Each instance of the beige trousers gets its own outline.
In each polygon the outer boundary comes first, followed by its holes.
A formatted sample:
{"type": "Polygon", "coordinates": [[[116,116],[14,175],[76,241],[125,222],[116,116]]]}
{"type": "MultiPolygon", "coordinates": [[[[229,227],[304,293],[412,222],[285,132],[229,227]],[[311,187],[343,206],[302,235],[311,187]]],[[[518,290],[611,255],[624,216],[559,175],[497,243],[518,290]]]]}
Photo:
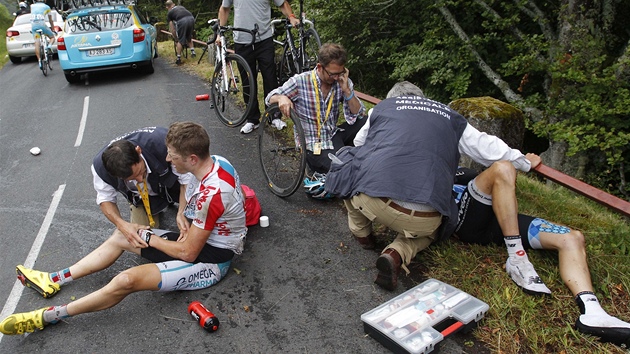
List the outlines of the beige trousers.
{"type": "Polygon", "coordinates": [[[433,217],[429,217],[411,216],[390,207],[383,201],[379,198],[375,198],[361,193],[349,199],[343,200],[348,212],[348,222],[351,232],[357,237],[367,237],[372,231],[372,222],[376,222],[385,226],[399,233],[394,241],[383,250],[390,248],[396,250],[400,255],[404,265],[408,265],[418,252],[426,248],[435,240],[436,236],[437,230],[441,223],[441,217],[437,216],[433,217]]]}
{"type": "MultiPolygon", "coordinates": [[[[150,226],[147,214],[144,206],[137,207],[130,203],[130,222],[142,225],[150,226]]],[[[154,228],[159,228],[159,213],[153,216],[155,224],[154,228]]]]}

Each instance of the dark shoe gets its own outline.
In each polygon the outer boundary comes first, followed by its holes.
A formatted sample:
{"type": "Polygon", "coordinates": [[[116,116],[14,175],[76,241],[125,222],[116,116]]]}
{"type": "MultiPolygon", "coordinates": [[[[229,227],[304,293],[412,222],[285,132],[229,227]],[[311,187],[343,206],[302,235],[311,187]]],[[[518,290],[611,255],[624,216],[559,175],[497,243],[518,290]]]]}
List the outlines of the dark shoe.
{"type": "Polygon", "coordinates": [[[375,281],[376,284],[385,289],[392,291],[396,289],[397,285],[397,279],[400,269],[402,260],[399,254],[396,250],[390,248],[380,255],[376,262],[376,267],[379,272],[375,281]]]}
{"type": "Polygon", "coordinates": [[[367,250],[371,250],[375,248],[375,238],[373,234],[369,234],[367,237],[360,237],[354,236],[354,239],[357,240],[360,245],[361,243],[362,248],[367,250]]]}
{"type": "Polygon", "coordinates": [[[181,65],[182,61],[181,63],[181,59],[179,56],[176,60],[176,65],[181,65]]]}
{"type": "Polygon", "coordinates": [[[630,346],[630,325],[626,322],[622,321],[615,317],[605,314],[607,315],[582,315],[577,319],[575,327],[580,332],[599,337],[601,342],[610,342],[620,346],[630,346]]]}

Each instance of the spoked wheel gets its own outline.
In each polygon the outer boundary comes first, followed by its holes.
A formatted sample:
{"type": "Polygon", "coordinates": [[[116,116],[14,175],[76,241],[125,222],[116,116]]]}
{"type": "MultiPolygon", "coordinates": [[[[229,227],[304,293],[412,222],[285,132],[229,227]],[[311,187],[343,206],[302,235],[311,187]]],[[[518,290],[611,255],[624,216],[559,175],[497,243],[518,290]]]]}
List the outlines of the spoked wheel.
{"type": "Polygon", "coordinates": [[[40,57],[39,64],[40,62],[40,67],[42,71],[44,76],[47,76],[48,70],[48,63],[46,59],[45,47],[40,39],[39,49],[40,57]]]}
{"type": "Polygon", "coordinates": [[[267,181],[267,185],[274,194],[280,197],[287,197],[293,194],[301,184],[304,177],[306,164],[305,141],[304,132],[298,118],[292,109],[291,114],[291,119],[283,130],[279,130],[271,124],[274,118],[282,118],[282,114],[276,104],[269,107],[261,118],[261,125],[259,129],[259,156],[264,175],[267,181]]]}
{"type": "Polygon", "coordinates": [[[53,70],[52,64],[53,58],[53,53],[51,48],[47,53],[46,59],[48,66],[49,69],[52,70],[53,70]]]}
{"type": "Polygon", "coordinates": [[[227,86],[223,83],[222,64],[218,64],[215,68],[212,81],[211,90],[212,99],[215,111],[220,121],[224,124],[230,127],[238,126],[242,124],[253,107],[255,102],[254,98],[256,93],[255,80],[251,69],[245,60],[240,55],[232,54],[227,54],[226,59],[227,77],[228,81],[227,86]]]}
{"type": "Polygon", "coordinates": [[[304,39],[304,49],[302,61],[303,64],[302,71],[308,71],[314,69],[318,62],[318,52],[321,46],[321,41],[319,36],[315,29],[311,28],[305,32],[304,39]]]}

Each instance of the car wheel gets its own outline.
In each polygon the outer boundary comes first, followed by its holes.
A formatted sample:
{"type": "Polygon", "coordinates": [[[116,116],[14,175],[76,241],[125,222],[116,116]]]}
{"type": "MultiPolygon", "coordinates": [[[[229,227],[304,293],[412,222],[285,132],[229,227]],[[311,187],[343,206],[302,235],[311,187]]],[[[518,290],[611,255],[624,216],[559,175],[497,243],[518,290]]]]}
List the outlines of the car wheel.
{"type": "Polygon", "coordinates": [[[9,55],[9,58],[10,60],[13,64],[17,64],[21,63],[22,59],[21,57],[17,57],[9,55]]]}
{"type": "Polygon", "coordinates": [[[153,58],[158,58],[158,51],[157,42],[156,45],[154,47],[154,54],[153,58]]]}
{"type": "Polygon", "coordinates": [[[149,59],[149,63],[144,67],[144,72],[147,74],[153,74],[155,70],[154,67],[154,60],[152,57],[150,61],[149,59]]]}
{"type": "Polygon", "coordinates": [[[68,83],[72,84],[77,83],[80,81],[80,75],[73,75],[65,73],[65,77],[68,82],[68,83]]]}

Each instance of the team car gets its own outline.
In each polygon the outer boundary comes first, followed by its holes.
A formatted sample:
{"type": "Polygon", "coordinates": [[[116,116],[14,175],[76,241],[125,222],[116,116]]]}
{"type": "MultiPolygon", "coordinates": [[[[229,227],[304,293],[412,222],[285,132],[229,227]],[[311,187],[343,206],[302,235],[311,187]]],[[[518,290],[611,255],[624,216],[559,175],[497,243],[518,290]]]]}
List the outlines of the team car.
{"type": "MultiPolygon", "coordinates": [[[[9,58],[12,63],[17,64],[21,62],[23,57],[35,57],[35,41],[31,30],[32,28],[30,20],[31,16],[30,12],[16,17],[12,26],[7,29],[6,34],[6,46],[9,58]]],[[[64,21],[61,15],[55,10],[51,10],[54,26],[53,30],[59,33],[64,25],[64,21]]],[[[53,52],[57,52],[57,45],[55,41],[52,47],[53,52]]],[[[46,19],[46,23],[48,26],[48,19],[46,19]]]]}
{"type": "Polygon", "coordinates": [[[64,30],[64,35],[58,38],[58,52],[59,62],[67,81],[71,83],[80,82],[81,74],[99,71],[127,69],[138,69],[150,74],[154,72],[154,58],[158,57],[157,46],[157,30],[133,5],[117,4],[112,1],[112,5],[92,2],[94,6],[74,8],[67,14],[64,30]]]}

